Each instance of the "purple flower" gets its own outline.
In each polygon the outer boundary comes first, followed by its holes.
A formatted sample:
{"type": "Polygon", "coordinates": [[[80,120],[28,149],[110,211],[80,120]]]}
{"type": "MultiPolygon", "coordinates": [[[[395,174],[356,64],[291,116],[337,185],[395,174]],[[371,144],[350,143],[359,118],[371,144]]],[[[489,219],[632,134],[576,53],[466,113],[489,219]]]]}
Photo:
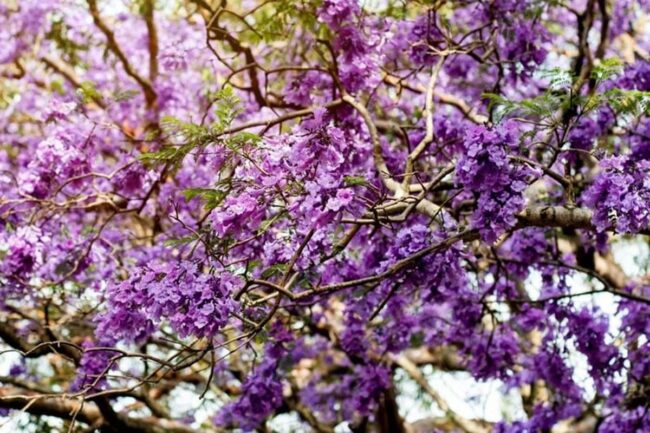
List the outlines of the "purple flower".
{"type": "Polygon", "coordinates": [[[648,174],[650,170],[650,162],[644,160],[637,162],[627,157],[613,157],[602,160],[601,165],[602,170],[596,177],[593,183],[583,194],[584,203],[594,210],[594,225],[598,231],[603,231],[613,227],[622,232],[629,233],[637,233],[648,228],[650,224],[650,210],[646,204],[650,198],[650,182],[648,182],[648,174]]]}
{"type": "Polygon", "coordinates": [[[516,214],[523,208],[525,201],[523,193],[527,185],[526,178],[531,174],[530,170],[516,166],[508,160],[507,155],[514,150],[517,143],[513,123],[507,122],[491,129],[481,126],[474,127],[468,132],[465,144],[465,153],[461,157],[457,165],[456,174],[457,182],[479,194],[472,220],[472,227],[479,229],[483,238],[486,242],[493,243],[504,232],[516,224],[516,214]]]}
{"type": "Polygon", "coordinates": [[[214,275],[200,272],[195,263],[183,262],[173,266],[144,270],[128,280],[108,288],[108,311],[100,317],[97,334],[102,340],[115,342],[120,340],[131,341],[141,341],[153,332],[154,324],[165,320],[169,322],[172,328],[182,336],[214,337],[225,326],[237,306],[231,295],[243,285],[241,278],[221,269],[214,275]]]}
{"type": "Polygon", "coordinates": [[[4,249],[5,253],[0,266],[0,275],[11,277],[17,277],[23,279],[28,278],[37,264],[43,263],[43,241],[47,240],[38,228],[30,227],[20,227],[15,232],[5,233],[3,241],[5,247],[0,247],[0,250],[4,249]]]}
{"type": "Polygon", "coordinates": [[[75,392],[80,391],[98,391],[104,388],[106,384],[106,376],[112,366],[111,362],[116,353],[109,350],[88,350],[95,348],[95,344],[87,339],[82,345],[84,352],[79,363],[77,370],[77,376],[70,386],[71,391],[75,392]]]}
{"type": "Polygon", "coordinates": [[[260,219],[263,209],[258,205],[258,201],[248,193],[245,192],[238,196],[229,196],[225,201],[222,207],[214,212],[212,217],[213,221],[213,225],[217,233],[222,236],[237,230],[245,225],[249,225],[260,219]]]}
{"type": "Polygon", "coordinates": [[[275,371],[277,367],[273,359],[268,359],[264,364],[257,366],[254,373],[249,376],[241,387],[241,397],[234,402],[221,409],[215,420],[216,425],[229,426],[237,426],[245,431],[253,431],[274,411],[283,403],[283,387],[275,371]]]}
{"type": "Polygon", "coordinates": [[[369,414],[376,406],[382,393],[388,388],[391,382],[391,376],[390,369],[381,365],[368,364],[359,366],[355,370],[355,374],[357,378],[355,389],[353,396],[353,408],[363,415],[369,414]]]}
{"type": "Polygon", "coordinates": [[[336,212],[343,208],[352,202],[354,197],[352,190],[349,188],[344,188],[338,190],[335,197],[329,199],[326,207],[330,210],[336,212]]]}
{"type": "Polygon", "coordinates": [[[359,13],[359,4],[354,0],[325,0],[322,4],[318,12],[320,20],[335,28],[341,25],[341,23],[351,19],[357,14],[359,13]]]}

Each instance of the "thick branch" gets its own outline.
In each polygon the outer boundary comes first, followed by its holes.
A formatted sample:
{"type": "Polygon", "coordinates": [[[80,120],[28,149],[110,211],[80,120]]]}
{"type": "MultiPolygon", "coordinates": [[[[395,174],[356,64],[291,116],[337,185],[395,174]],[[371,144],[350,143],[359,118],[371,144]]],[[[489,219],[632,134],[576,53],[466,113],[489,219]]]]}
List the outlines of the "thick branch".
{"type": "Polygon", "coordinates": [[[0,407],[18,410],[39,416],[51,416],[67,420],[74,419],[90,425],[98,426],[102,431],[113,433],[194,433],[194,430],[178,422],[151,417],[131,418],[113,411],[105,411],[101,409],[100,404],[109,404],[106,402],[98,404],[91,402],[84,402],[80,399],[68,398],[61,396],[32,393],[25,394],[22,389],[11,387],[0,387],[0,407]],[[106,412],[111,412],[113,420],[106,417],[106,412]]]}
{"type": "Polygon", "coordinates": [[[372,142],[373,152],[373,156],[376,168],[386,187],[392,191],[400,191],[401,187],[399,183],[395,181],[391,175],[383,156],[378,131],[366,107],[358,102],[351,96],[346,94],[342,98],[342,100],[354,108],[361,116],[365,123],[372,142]]]}
{"type": "Polygon", "coordinates": [[[146,0],[144,4],[144,15],[148,33],[149,64],[149,79],[153,84],[158,74],[158,41],[157,30],[154,18],[154,0],[146,0]]]}
{"type": "Polygon", "coordinates": [[[404,356],[398,356],[393,359],[395,364],[404,370],[428,394],[429,394],[439,407],[456,426],[467,433],[488,433],[487,429],[475,421],[466,419],[452,411],[448,404],[430,384],[424,375],[417,366],[404,356]]]}
{"type": "Polygon", "coordinates": [[[0,387],[0,407],[24,411],[34,415],[47,416],[51,416],[68,420],[72,419],[76,412],[76,419],[86,424],[93,425],[104,422],[98,408],[92,403],[81,404],[78,400],[59,398],[35,398],[39,395],[25,395],[21,389],[10,387],[0,387]]]}
{"type": "Polygon", "coordinates": [[[517,215],[521,226],[551,227],[552,226],[567,228],[576,228],[593,229],[592,219],[593,215],[591,210],[584,208],[560,206],[544,206],[542,207],[529,207],[525,209],[517,215]]]}
{"type": "Polygon", "coordinates": [[[115,54],[120,61],[126,73],[136,81],[140,85],[143,90],[147,104],[150,107],[154,105],[156,98],[156,94],[150,82],[141,76],[135,71],[122,50],[118,44],[114,33],[102,19],[99,13],[96,0],[87,0],[88,6],[95,24],[104,34],[107,40],[107,45],[111,51],[115,54]]]}

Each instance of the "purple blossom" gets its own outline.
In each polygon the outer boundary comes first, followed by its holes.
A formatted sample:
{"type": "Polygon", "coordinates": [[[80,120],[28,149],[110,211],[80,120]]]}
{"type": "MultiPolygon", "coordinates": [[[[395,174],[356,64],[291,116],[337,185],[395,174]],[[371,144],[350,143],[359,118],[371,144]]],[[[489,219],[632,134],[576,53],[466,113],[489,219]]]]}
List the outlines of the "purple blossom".
{"type": "Polygon", "coordinates": [[[217,233],[222,236],[235,231],[245,225],[253,224],[260,221],[261,215],[257,200],[252,196],[246,192],[238,196],[231,196],[226,199],[222,208],[213,214],[213,224],[217,233]]]}
{"type": "Polygon", "coordinates": [[[95,344],[88,340],[82,344],[82,348],[85,350],[81,358],[77,372],[77,376],[70,386],[71,391],[75,392],[82,391],[98,391],[102,389],[106,386],[106,376],[109,372],[110,368],[114,366],[112,363],[116,353],[109,350],[88,350],[96,348],[95,344]]]}
{"type": "Polygon", "coordinates": [[[336,212],[343,208],[352,202],[353,198],[354,198],[352,190],[349,188],[344,188],[338,190],[335,197],[329,199],[326,206],[329,209],[336,212]]]}
{"type": "Polygon", "coordinates": [[[647,174],[650,167],[650,163],[644,160],[637,162],[625,157],[610,157],[601,162],[602,171],[598,174],[593,183],[583,194],[584,203],[594,211],[594,224],[597,230],[602,231],[614,226],[619,232],[632,233],[637,233],[647,228],[650,223],[650,212],[646,204],[650,196],[650,185],[647,174]]]}
{"type": "Polygon", "coordinates": [[[381,395],[389,386],[391,378],[390,369],[380,365],[367,364],[356,368],[355,374],[357,378],[353,400],[354,409],[358,411],[361,415],[366,415],[375,408],[381,395]]]}
{"type": "MultiPolygon", "coordinates": [[[[395,357],[404,355],[441,369],[462,370],[477,381],[499,379],[510,393],[520,393],[527,416],[512,422],[489,423],[495,433],[536,433],[576,428],[578,423],[595,419],[600,432],[648,431],[649,334],[647,277],[610,271],[629,242],[642,245],[650,222],[650,127],[643,92],[649,90],[648,36],[636,27],[647,19],[648,0],[610,2],[514,0],[447,2],[364,2],[349,0],[225,2],[217,11],[198,1],[189,9],[176,4],[113,9],[104,3],[25,0],[0,5],[0,319],[3,343],[27,356],[11,366],[3,393],[58,394],[25,408],[26,412],[105,390],[109,398],[86,402],[77,417],[91,422],[97,405],[108,424],[112,406],[121,424],[179,431],[202,420],[200,414],[177,413],[178,390],[218,398],[217,430],[264,430],[266,421],[284,413],[299,414],[302,429],[391,430],[380,425],[402,389],[392,376],[395,357]],[[609,64],[611,57],[622,57],[625,73],[602,82],[583,77],[550,89],[543,70],[559,67],[575,75],[609,64]],[[173,414],[171,419],[112,397],[119,389],[160,397],[156,403],[173,414]],[[574,207],[580,219],[532,221],[526,206],[574,207]],[[577,292],[581,274],[607,283],[608,295],[577,292]],[[585,366],[597,393],[580,383],[576,355],[585,366]],[[595,306],[614,297],[619,309],[606,315],[595,306]],[[496,94],[504,103],[488,105],[485,93],[496,94]],[[414,161],[408,159],[422,140],[427,145],[414,161]]],[[[405,416],[403,431],[418,430],[405,416]]],[[[1,401],[17,404],[9,394],[1,401]]]]}
{"type": "Polygon", "coordinates": [[[527,186],[526,177],[531,174],[529,170],[515,166],[508,160],[507,155],[515,149],[517,144],[515,130],[512,123],[508,122],[490,129],[482,126],[472,128],[468,133],[465,145],[465,154],[461,156],[456,169],[456,180],[466,188],[470,188],[478,194],[477,206],[472,218],[472,227],[480,229],[483,239],[487,242],[492,243],[504,232],[516,224],[516,214],[523,208],[525,201],[523,193],[527,186]]]}
{"type": "Polygon", "coordinates": [[[332,27],[336,27],[340,26],[342,22],[352,19],[355,15],[359,13],[359,7],[358,2],[351,0],[325,0],[322,4],[318,12],[321,20],[332,27]]]}
{"type": "Polygon", "coordinates": [[[0,249],[5,251],[4,256],[0,265],[0,275],[11,277],[15,277],[23,279],[28,278],[37,265],[43,263],[43,257],[44,247],[42,242],[46,240],[38,228],[28,227],[22,227],[14,232],[6,233],[3,237],[4,248],[0,247],[0,249]]]}
{"type": "Polygon", "coordinates": [[[153,332],[154,324],[167,320],[173,329],[182,336],[212,337],[227,324],[230,316],[238,307],[231,296],[243,286],[241,278],[223,270],[213,275],[200,272],[195,263],[184,262],[170,267],[153,268],[133,276],[128,280],[108,288],[108,304],[111,308],[100,318],[97,333],[103,341],[141,341],[153,332]]]}
{"type": "Polygon", "coordinates": [[[215,420],[216,424],[225,426],[236,425],[244,431],[252,431],[256,428],[276,409],[280,406],[283,400],[283,388],[282,384],[274,371],[276,367],[272,362],[267,364],[258,366],[254,374],[248,377],[241,389],[242,396],[235,402],[222,409],[215,420]]]}

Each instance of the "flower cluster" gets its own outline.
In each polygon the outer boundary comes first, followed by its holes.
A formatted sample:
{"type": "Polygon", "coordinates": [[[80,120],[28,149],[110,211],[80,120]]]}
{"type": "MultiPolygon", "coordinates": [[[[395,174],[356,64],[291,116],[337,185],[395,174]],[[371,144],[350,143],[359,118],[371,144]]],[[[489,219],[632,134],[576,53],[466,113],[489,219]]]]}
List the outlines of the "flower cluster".
{"type": "Polygon", "coordinates": [[[4,251],[2,262],[0,265],[0,275],[7,277],[16,277],[22,279],[28,278],[37,265],[43,264],[44,248],[43,241],[46,241],[38,228],[32,227],[20,227],[16,231],[12,232],[7,231],[3,234],[2,239],[4,245],[0,247],[0,251],[4,251]]]}
{"type": "MultiPolygon", "coordinates": [[[[40,402],[24,409],[41,411],[55,401],[37,396],[57,394],[58,401],[96,394],[76,415],[79,422],[93,421],[98,405],[109,428],[112,405],[123,425],[145,430],[204,428],[205,410],[192,410],[192,417],[177,416],[176,400],[201,387],[209,400],[219,398],[216,430],[264,430],[266,419],[298,413],[299,430],[337,431],[347,422],[354,431],[416,430],[407,416],[401,429],[385,424],[389,408],[404,409],[393,361],[405,357],[481,381],[500,381],[509,392],[520,392],[526,418],[492,425],[493,432],[524,433],[551,431],[594,417],[604,432],[647,430],[647,390],[650,377],[648,299],[645,277],[603,274],[601,262],[618,260],[611,231],[646,234],[650,223],[650,124],[644,104],[650,85],[650,62],[641,59],[650,48],[648,36],[634,28],[649,0],[594,1],[480,0],[429,2],[336,0],[223,2],[216,14],[207,2],[141,2],[113,7],[98,0],[60,2],[23,0],[0,5],[0,340],[31,359],[10,369],[0,406],[14,404],[13,389],[22,386],[40,402]],[[582,302],[592,295],[576,289],[599,279],[616,287],[593,296],[615,296],[619,309],[610,317],[582,302]],[[97,400],[97,392],[131,389],[136,397],[145,385],[148,395],[165,397],[124,406],[118,397],[97,400]],[[623,57],[623,75],[603,80],[574,76],[617,65],[611,56],[623,57]],[[576,354],[596,388],[596,400],[577,381],[576,354]],[[574,204],[577,212],[536,212],[528,206],[574,204]],[[567,86],[549,86],[546,78],[568,67],[557,79],[567,86]]],[[[440,425],[463,421],[449,410],[440,425]]]]}
{"type": "Polygon", "coordinates": [[[100,319],[97,334],[102,341],[140,341],[153,332],[155,323],[165,320],[180,336],[214,337],[227,322],[231,314],[236,310],[237,305],[231,296],[242,287],[243,282],[241,278],[225,270],[219,270],[212,274],[201,272],[196,263],[188,262],[181,262],[172,266],[153,267],[135,275],[127,280],[108,288],[108,310],[100,319]]]}
{"type": "Polygon", "coordinates": [[[302,356],[310,354],[309,349],[301,346],[294,341],[294,337],[280,322],[274,322],[269,330],[270,338],[265,347],[265,358],[244,381],[241,387],[241,397],[222,408],[215,419],[216,424],[224,426],[237,426],[245,431],[253,431],[272,413],[283,404],[283,384],[281,378],[282,369],[300,360],[302,356]]]}
{"type": "Polygon", "coordinates": [[[75,380],[71,383],[70,388],[74,392],[91,390],[96,391],[103,389],[106,384],[106,373],[113,367],[112,363],[116,353],[109,350],[105,350],[97,349],[93,342],[86,340],[82,345],[84,352],[79,363],[75,380]]]}
{"type": "Polygon", "coordinates": [[[88,171],[88,164],[85,156],[76,146],[84,143],[73,143],[74,137],[60,135],[45,139],[37,146],[35,157],[21,174],[20,180],[23,192],[38,198],[46,197],[59,182],[82,174],[88,171]]]}
{"type": "Polygon", "coordinates": [[[601,172],[597,175],[592,184],[583,194],[584,203],[594,211],[594,224],[597,230],[604,231],[613,227],[618,231],[626,233],[637,233],[648,228],[650,221],[650,211],[647,204],[650,199],[650,181],[648,175],[650,168],[650,162],[646,160],[636,161],[626,157],[611,157],[601,161],[601,172]]]}
{"type": "MultiPolygon", "coordinates": [[[[638,127],[631,135],[630,139],[631,157],[636,160],[650,160],[650,119],[646,119],[641,121],[638,127]]],[[[648,75],[650,78],[650,70],[648,75]]]]}
{"type": "Polygon", "coordinates": [[[505,378],[510,374],[510,370],[514,365],[520,350],[518,346],[518,340],[513,332],[505,327],[501,327],[488,335],[484,335],[478,334],[466,349],[472,357],[468,365],[474,376],[480,379],[495,378],[505,378]]]}
{"type": "Polygon", "coordinates": [[[472,190],[478,195],[477,204],[472,219],[472,227],[479,229],[482,237],[486,242],[493,243],[501,234],[514,226],[517,222],[516,215],[523,208],[525,201],[523,193],[527,185],[526,179],[531,170],[516,166],[508,159],[508,155],[515,151],[517,146],[517,138],[516,131],[511,123],[505,123],[492,128],[477,126],[468,131],[464,154],[460,158],[456,171],[456,181],[465,188],[472,190]]]}
{"type": "Polygon", "coordinates": [[[253,431],[276,409],[283,403],[283,387],[276,370],[277,366],[275,360],[269,359],[261,365],[257,366],[254,373],[250,375],[241,387],[242,396],[237,400],[220,411],[215,421],[219,425],[229,426],[233,424],[245,431],[253,431]]]}
{"type": "Polygon", "coordinates": [[[358,2],[351,0],[326,0],[319,10],[319,20],[327,24],[336,35],[333,42],[334,47],[339,53],[339,72],[341,80],[349,92],[355,92],[369,88],[377,82],[375,74],[378,68],[376,48],[380,43],[379,36],[369,38],[363,31],[366,27],[369,32],[374,33],[373,29],[366,25],[360,11],[358,2]]]}
{"type": "Polygon", "coordinates": [[[256,199],[247,192],[245,192],[238,196],[229,196],[223,204],[222,208],[212,214],[214,230],[220,236],[225,236],[228,234],[241,232],[243,227],[253,227],[259,225],[264,214],[256,199]]]}
{"type": "Polygon", "coordinates": [[[501,34],[503,39],[499,42],[506,58],[512,63],[508,69],[511,76],[529,78],[538,66],[544,62],[547,54],[546,43],[549,39],[547,29],[538,22],[523,19],[519,19],[512,23],[506,31],[501,34]]]}
{"type": "Polygon", "coordinates": [[[4,28],[0,35],[0,64],[9,64],[19,59],[22,54],[30,49],[30,41],[42,28],[45,25],[48,12],[54,7],[50,3],[32,0],[28,0],[20,3],[18,10],[11,10],[7,4],[0,5],[0,24],[4,28]]]}
{"type": "Polygon", "coordinates": [[[353,400],[353,406],[360,414],[365,415],[369,414],[375,408],[381,394],[389,387],[391,378],[391,370],[383,365],[368,364],[359,366],[355,370],[356,381],[354,388],[356,391],[353,400]]]}
{"type": "Polygon", "coordinates": [[[569,331],[574,338],[577,349],[587,357],[592,375],[600,384],[609,375],[619,370],[619,353],[616,347],[607,341],[606,337],[609,329],[609,322],[606,317],[593,311],[584,308],[576,312],[570,312],[567,317],[569,331]]]}

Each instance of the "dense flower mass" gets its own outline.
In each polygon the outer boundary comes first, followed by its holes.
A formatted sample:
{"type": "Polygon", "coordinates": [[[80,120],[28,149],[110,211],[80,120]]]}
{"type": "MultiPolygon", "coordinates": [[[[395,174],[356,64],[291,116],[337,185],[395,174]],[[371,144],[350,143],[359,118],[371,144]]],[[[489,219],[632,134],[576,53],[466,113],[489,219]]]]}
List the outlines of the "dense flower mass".
{"type": "Polygon", "coordinates": [[[479,0],[430,2],[334,0],[163,1],[159,0],[0,0],[0,425],[18,431],[177,433],[258,432],[650,433],[650,290],[648,240],[650,224],[650,3],[646,0],[479,0]]]}
{"type": "Polygon", "coordinates": [[[183,262],[171,267],[164,266],[148,269],[113,287],[107,289],[107,302],[110,307],[104,315],[100,317],[97,333],[102,340],[114,342],[120,340],[141,341],[153,331],[152,325],[163,320],[168,321],[173,330],[183,337],[191,335],[201,337],[212,337],[228,322],[228,317],[238,308],[232,297],[235,292],[242,287],[242,279],[225,271],[218,271],[218,277],[197,271],[197,264],[192,262],[183,262]]]}
{"type": "Polygon", "coordinates": [[[637,233],[646,230],[650,224],[650,209],[647,205],[650,195],[650,161],[643,159],[637,161],[623,157],[613,157],[601,162],[602,172],[597,175],[593,183],[585,193],[585,204],[594,209],[594,224],[600,231],[605,230],[613,226],[619,231],[626,233],[637,233]]]}
{"type": "Polygon", "coordinates": [[[277,366],[271,362],[266,365],[258,366],[255,372],[247,378],[241,389],[244,396],[230,406],[223,409],[216,420],[217,424],[228,426],[234,424],[245,430],[253,430],[267,417],[282,404],[282,384],[279,380],[275,370],[277,366]]]}
{"type": "Polygon", "coordinates": [[[483,239],[487,242],[493,243],[498,236],[516,224],[516,215],[523,207],[525,202],[523,193],[527,186],[526,179],[527,169],[510,164],[508,157],[516,154],[517,145],[516,132],[512,124],[506,124],[491,130],[480,126],[469,132],[464,153],[458,161],[457,178],[465,188],[478,194],[477,207],[472,218],[472,226],[480,229],[483,239]]]}

